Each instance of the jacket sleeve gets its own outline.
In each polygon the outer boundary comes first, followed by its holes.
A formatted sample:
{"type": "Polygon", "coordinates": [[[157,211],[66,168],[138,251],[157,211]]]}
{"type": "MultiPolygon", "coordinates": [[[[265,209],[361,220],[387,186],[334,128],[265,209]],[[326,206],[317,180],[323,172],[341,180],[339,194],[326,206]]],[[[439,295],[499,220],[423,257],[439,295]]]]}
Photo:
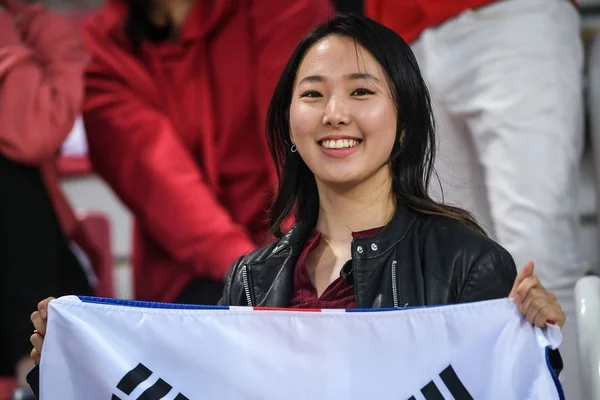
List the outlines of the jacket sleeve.
{"type": "Polygon", "coordinates": [[[129,89],[127,85],[100,64],[92,61],[87,73],[84,118],[89,145],[89,155],[95,169],[106,181],[131,210],[145,230],[177,261],[190,267],[197,274],[222,281],[229,267],[236,258],[255,247],[243,227],[233,222],[228,213],[217,200],[192,156],[180,141],[170,120],[158,110],[146,104],[129,89]]]}
{"type": "Polygon", "coordinates": [[[83,74],[88,57],[77,29],[72,23],[60,16],[46,11],[40,6],[24,6],[13,0],[5,2],[8,11],[0,12],[0,103],[3,107],[0,111],[0,152],[7,157],[19,162],[36,165],[55,156],[69,133],[80,110],[83,96],[83,74]]]}
{"type": "Polygon", "coordinates": [[[489,300],[503,298],[507,297],[511,290],[517,274],[515,263],[511,255],[499,246],[495,246],[478,256],[469,268],[466,279],[459,293],[458,302],[472,302],[489,300]]]}
{"type": "MultiPolygon", "coordinates": [[[[508,297],[517,274],[516,266],[512,257],[507,251],[499,246],[495,246],[478,257],[469,268],[468,274],[462,289],[459,294],[458,303],[482,301],[508,297]]],[[[562,358],[558,350],[551,350],[549,353],[549,361],[558,377],[563,368],[563,363],[562,358]]]]}

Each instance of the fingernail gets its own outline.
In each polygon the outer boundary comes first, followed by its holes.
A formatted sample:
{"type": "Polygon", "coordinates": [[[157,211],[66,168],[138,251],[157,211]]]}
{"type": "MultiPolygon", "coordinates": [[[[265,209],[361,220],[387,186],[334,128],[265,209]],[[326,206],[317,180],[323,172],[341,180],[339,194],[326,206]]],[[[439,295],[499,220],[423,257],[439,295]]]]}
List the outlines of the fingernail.
{"type": "Polygon", "coordinates": [[[45,319],[47,316],[46,311],[47,310],[43,308],[40,310],[40,314],[43,319],[45,319]]]}
{"type": "Polygon", "coordinates": [[[548,320],[545,322],[552,325],[556,325],[556,322],[552,320],[548,320]]]}
{"type": "Polygon", "coordinates": [[[514,299],[515,303],[517,304],[521,304],[521,297],[519,296],[515,296],[514,299]]]}

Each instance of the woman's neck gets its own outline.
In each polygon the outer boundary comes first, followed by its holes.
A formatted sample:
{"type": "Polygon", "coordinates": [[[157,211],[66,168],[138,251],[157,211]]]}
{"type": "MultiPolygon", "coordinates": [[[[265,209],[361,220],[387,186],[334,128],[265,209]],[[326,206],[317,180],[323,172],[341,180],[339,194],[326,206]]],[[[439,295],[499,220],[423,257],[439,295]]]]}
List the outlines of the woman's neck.
{"type": "Polygon", "coordinates": [[[386,225],[393,216],[396,209],[396,199],[392,189],[391,178],[388,168],[382,168],[379,172],[368,180],[351,188],[342,189],[329,186],[318,181],[320,208],[316,227],[323,235],[325,239],[331,242],[352,242],[352,233],[379,227],[386,225]]]}
{"type": "Polygon", "coordinates": [[[151,22],[156,26],[163,27],[171,24],[173,30],[173,34],[177,35],[184,23],[195,0],[156,0],[153,1],[149,17],[151,22]]]}

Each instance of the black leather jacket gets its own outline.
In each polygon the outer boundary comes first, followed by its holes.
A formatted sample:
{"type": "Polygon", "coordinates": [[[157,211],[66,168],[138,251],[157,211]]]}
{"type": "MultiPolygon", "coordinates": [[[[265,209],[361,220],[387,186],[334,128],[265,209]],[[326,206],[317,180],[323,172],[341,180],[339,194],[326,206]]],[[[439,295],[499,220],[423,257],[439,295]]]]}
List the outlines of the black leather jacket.
{"type": "MultiPolygon", "coordinates": [[[[358,308],[380,308],[435,305],[480,301],[506,297],[511,289],[517,272],[514,261],[508,252],[492,240],[454,220],[412,212],[404,207],[399,207],[394,217],[384,229],[371,238],[357,239],[352,242],[352,256],[355,299],[358,308]]],[[[291,297],[294,269],[305,240],[313,228],[296,225],[280,239],[237,260],[229,271],[220,305],[287,307],[291,297]]],[[[557,376],[563,368],[562,360],[558,351],[549,351],[550,362],[557,376]]],[[[30,383],[38,379],[39,370],[37,366],[29,375],[30,383]]]]}
{"type": "MultiPolygon", "coordinates": [[[[445,217],[432,216],[414,212],[401,205],[393,218],[384,229],[372,237],[353,240],[352,245],[352,274],[354,283],[356,307],[361,308],[379,308],[436,305],[481,301],[507,297],[511,289],[517,273],[514,261],[509,253],[494,241],[459,222],[445,217]]],[[[292,292],[294,269],[298,258],[302,251],[304,241],[312,231],[312,227],[304,227],[297,224],[281,238],[266,246],[238,259],[228,273],[223,297],[220,303],[224,305],[288,307],[292,292]]],[[[551,363],[557,373],[562,369],[562,361],[558,352],[551,352],[551,363]]]]}

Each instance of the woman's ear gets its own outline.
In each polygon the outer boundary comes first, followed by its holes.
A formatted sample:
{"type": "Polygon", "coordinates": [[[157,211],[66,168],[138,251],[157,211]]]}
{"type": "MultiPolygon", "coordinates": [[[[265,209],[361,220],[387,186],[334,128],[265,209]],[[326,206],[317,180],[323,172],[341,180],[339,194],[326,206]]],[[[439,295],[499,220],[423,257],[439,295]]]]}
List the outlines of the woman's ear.
{"type": "Polygon", "coordinates": [[[404,130],[402,130],[402,131],[399,138],[399,142],[401,146],[403,145],[406,135],[406,131],[404,130]]]}

